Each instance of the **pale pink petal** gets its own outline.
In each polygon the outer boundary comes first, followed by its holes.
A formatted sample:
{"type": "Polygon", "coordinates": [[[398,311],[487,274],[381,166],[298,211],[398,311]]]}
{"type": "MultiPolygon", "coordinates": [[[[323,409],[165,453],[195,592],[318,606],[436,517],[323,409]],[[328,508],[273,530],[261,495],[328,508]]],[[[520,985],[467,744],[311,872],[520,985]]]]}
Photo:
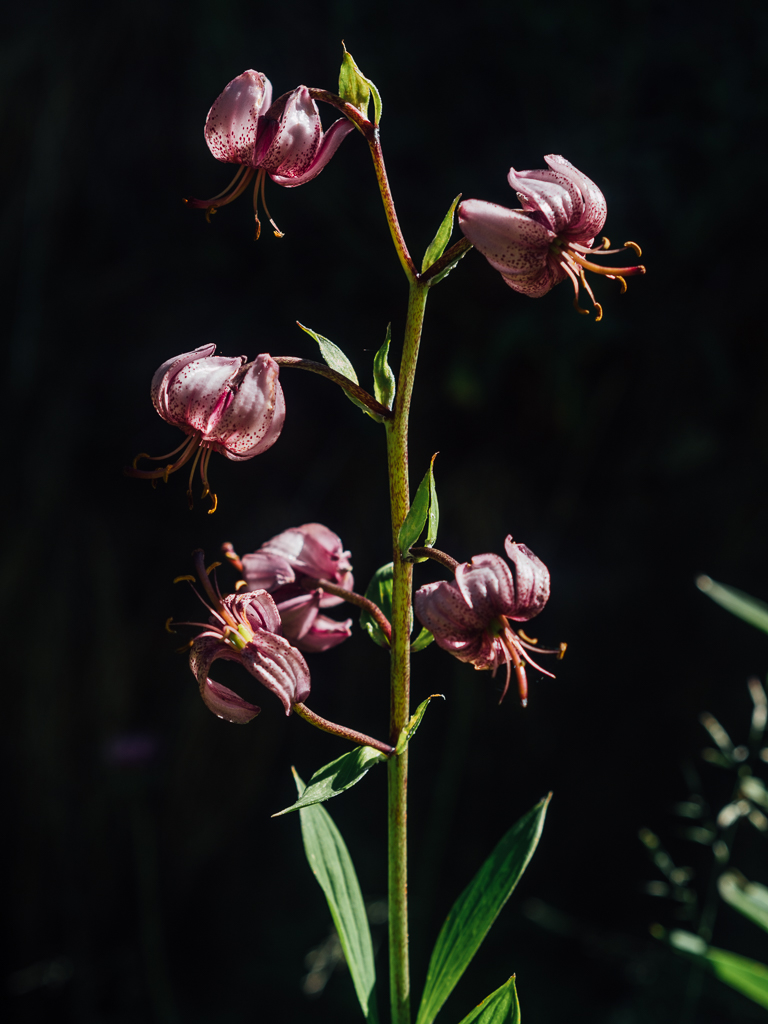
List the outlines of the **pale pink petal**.
{"type": "MultiPolygon", "coordinates": [[[[320,601],[320,596],[318,592],[300,591],[287,600],[281,598],[277,604],[282,626],[282,633],[290,642],[296,644],[312,626],[319,613],[320,601]]],[[[293,591],[299,589],[291,587],[283,589],[293,591]]]]}
{"type": "Polygon", "coordinates": [[[255,168],[255,147],[262,113],[271,106],[272,88],[268,79],[258,72],[249,69],[229,83],[210,109],[205,126],[205,138],[212,155],[222,162],[242,164],[255,168]]]}
{"type": "Polygon", "coordinates": [[[232,394],[228,386],[243,363],[241,356],[231,358],[209,355],[173,368],[167,389],[168,420],[184,429],[201,431],[206,441],[220,418],[222,406],[230,402],[232,394]]]}
{"type": "Polygon", "coordinates": [[[589,245],[604,226],[607,214],[607,206],[604,195],[594,182],[576,168],[567,160],[561,156],[552,154],[543,158],[565,186],[578,191],[582,198],[582,211],[577,215],[574,209],[574,218],[563,234],[566,239],[589,245]]]}
{"type": "Polygon", "coordinates": [[[208,708],[219,717],[236,724],[246,724],[260,713],[260,708],[244,700],[231,690],[208,677],[211,664],[219,658],[241,662],[239,655],[217,634],[202,634],[195,639],[190,654],[190,666],[198,681],[201,697],[208,708]]]}
{"type": "Polygon", "coordinates": [[[341,581],[351,568],[349,558],[350,552],[344,550],[341,539],[332,531],[321,523],[308,523],[296,528],[290,528],[272,538],[260,547],[260,551],[281,556],[287,560],[295,571],[316,579],[324,578],[345,586],[341,581]]]}
{"type": "Polygon", "coordinates": [[[263,589],[272,592],[276,587],[295,582],[295,574],[289,562],[283,556],[263,550],[242,557],[242,572],[250,590],[263,589]]]}
{"type": "Polygon", "coordinates": [[[554,233],[536,221],[531,214],[479,200],[465,200],[459,205],[458,212],[459,226],[468,239],[488,260],[492,266],[506,276],[514,278],[520,275],[529,275],[540,272],[545,266],[550,245],[555,239],[554,233]]]}
{"type": "Polygon", "coordinates": [[[515,578],[515,598],[516,610],[508,612],[509,617],[519,621],[526,621],[542,611],[550,596],[550,574],[544,563],[523,544],[515,544],[510,534],[505,541],[505,551],[512,564],[515,578]]]}
{"type": "Polygon", "coordinates": [[[273,181],[285,187],[295,187],[311,180],[319,174],[334,155],[343,140],[354,128],[353,124],[345,118],[336,121],[323,136],[319,147],[310,164],[303,172],[293,171],[286,173],[274,172],[270,174],[273,181]]]}
{"type": "Polygon", "coordinates": [[[507,614],[508,610],[515,607],[515,590],[513,578],[509,568],[502,558],[494,554],[482,554],[473,557],[470,562],[459,565],[456,570],[456,584],[464,599],[486,626],[499,615],[507,614]]]}
{"type": "Polygon", "coordinates": [[[257,631],[252,640],[241,653],[241,662],[251,674],[280,699],[285,709],[286,714],[290,714],[292,705],[304,701],[310,692],[310,674],[307,664],[300,652],[282,637],[270,632],[257,631]]]}
{"type": "Polygon", "coordinates": [[[352,620],[338,621],[323,615],[317,615],[311,626],[295,644],[300,650],[311,653],[319,653],[336,646],[351,636],[351,630],[352,620]]]}
{"type": "MultiPolygon", "coordinates": [[[[571,191],[556,180],[556,175],[551,171],[546,170],[518,171],[511,167],[507,178],[510,186],[517,191],[524,210],[539,213],[542,218],[540,222],[556,234],[563,230],[573,218],[574,210],[574,197],[571,191]]],[[[579,197],[579,212],[583,206],[579,197]]]]}
{"type": "Polygon", "coordinates": [[[262,354],[250,365],[241,380],[233,386],[231,400],[227,402],[211,431],[210,438],[213,446],[231,460],[246,460],[264,452],[273,445],[281,432],[285,416],[285,402],[279,379],[279,366],[268,354],[262,354]]]}
{"type": "Polygon", "coordinates": [[[281,617],[275,601],[264,589],[252,591],[243,591],[232,594],[224,598],[223,603],[225,607],[233,612],[236,618],[242,620],[249,629],[253,631],[259,629],[277,633],[281,633],[281,617]]]}
{"type": "Polygon", "coordinates": [[[179,426],[171,417],[168,399],[168,389],[175,377],[176,373],[195,360],[212,356],[216,348],[214,344],[209,344],[171,358],[165,362],[156,370],[151,383],[151,396],[154,407],[161,417],[167,421],[179,426]]]}
{"type": "Polygon", "coordinates": [[[503,279],[507,285],[516,291],[529,297],[537,298],[541,297],[551,290],[553,286],[565,278],[565,273],[559,264],[554,261],[548,256],[545,264],[532,273],[515,275],[502,274],[503,279]]]}
{"type": "MultiPolygon", "coordinates": [[[[279,128],[260,164],[270,175],[292,179],[302,174],[310,167],[319,148],[322,136],[322,127],[318,109],[305,86],[301,86],[286,96],[280,120],[279,128]]],[[[270,119],[274,116],[274,111],[284,98],[280,97],[269,114],[270,119]]]]}
{"type": "Polygon", "coordinates": [[[420,587],[414,595],[414,610],[420,622],[434,634],[436,640],[444,640],[461,643],[466,643],[485,628],[486,622],[467,602],[454,582],[441,581],[420,587]]]}

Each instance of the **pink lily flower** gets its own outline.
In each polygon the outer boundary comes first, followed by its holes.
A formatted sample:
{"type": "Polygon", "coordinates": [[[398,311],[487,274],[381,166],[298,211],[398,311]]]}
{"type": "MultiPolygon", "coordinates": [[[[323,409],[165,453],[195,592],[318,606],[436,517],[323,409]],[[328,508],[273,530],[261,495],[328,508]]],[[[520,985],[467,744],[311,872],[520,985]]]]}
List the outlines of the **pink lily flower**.
{"type": "MultiPolygon", "coordinates": [[[[280,699],[288,716],[294,705],[303,702],[310,693],[310,676],[308,667],[301,653],[282,636],[280,615],[272,597],[263,590],[222,596],[212,584],[204,564],[202,551],[196,551],[195,561],[199,576],[210,602],[201,599],[211,615],[211,623],[184,623],[205,628],[191,643],[190,667],[197,679],[202,699],[208,708],[219,717],[237,724],[245,724],[259,714],[260,708],[209,677],[211,664],[219,658],[237,662],[280,699]]],[[[180,577],[193,581],[195,577],[180,577]]]]}
{"type": "MultiPolygon", "coordinates": [[[[152,457],[142,454],[136,457],[130,475],[151,479],[164,478],[182,467],[194,456],[190,474],[188,494],[191,504],[191,484],[195,469],[199,463],[204,497],[211,493],[208,480],[208,463],[214,450],[232,461],[245,461],[269,449],[279,436],[285,417],[285,401],[279,379],[279,367],[269,354],[262,354],[249,364],[244,357],[222,357],[214,355],[217,346],[209,344],[167,360],[154,374],[151,387],[151,397],[156,410],[163,419],[183,430],[189,438],[166,456],[152,457]],[[136,469],[137,460],[144,458],[168,459],[175,456],[175,462],[154,470],[136,469]]],[[[213,494],[213,512],[217,502],[213,494]]]]}
{"type": "Polygon", "coordinates": [[[350,552],[344,550],[340,537],[320,523],[311,523],[284,531],[262,545],[257,552],[243,556],[242,561],[228,555],[242,572],[249,591],[264,589],[272,594],[281,616],[284,634],[301,650],[309,652],[324,651],[336,646],[351,635],[351,618],[342,622],[322,614],[320,610],[340,605],[345,599],[322,589],[322,580],[351,591],[354,585],[349,558],[350,552]]]}
{"type": "MultiPolygon", "coordinates": [[[[481,554],[456,567],[454,582],[441,581],[418,588],[414,596],[415,613],[422,624],[434,634],[436,643],[461,661],[472,663],[477,671],[491,669],[494,675],[501,665],[506,665],[506,679],[500,703],[507,693],[513,667],[516,674],[522,705],[527,705],[528,687],[524,660],[548,676],[554,675],[535,663],[527,652],[537,643],[511,627],[510,620],[521,622],[531,619],[543,609],[549,597],[550,577],[547,568],[525,545],[516,544],[509,535],[505,542],[505,549],[513,570],[496,554],[481,554]]],[[[542,653],[564,653],[564,644],[559,651],[542,651],[542,653]]]]}
{"type": "MultiPolygon", "coordinates": [[[[206,119],[205,138],[211,153],[221,162],[239,164],[239,169],[231,183],[222,193],[208,200],[188,199],[190,206],[207,209],[209,215],[219,207],[231,202],[244,192],[255,175],[253,198],[257,239],[259,234],[258,199],[259,193],[269,218],[264,195],[265,175],[284,187],[295,187],[311,180],[322,171],[353,126],[345,117],[338,120],[323,134],[319,111],[307,88],[302,85],[272,102],[272,88],[268,79],[259,72],[248,70],[230,82],[211,108],[206,119]]],[[[282,234],[269,217],[278,237],[282,234]]]]}
{"type": "Polygon", "coordinates": [[[620,249],[609,249],[610,242],[604,237],[600,245],[593,247],[594,239],[604,226],[607,210],[605,198],[596,185],[562,156],[548,155],[545,159],[549,169],[518,171],[511,167],[508,177],[509,185],[516,190],[523,209],[508,209],[499,205],[472,199],[463,201],[458,208],[459,224],[467,239],[483,254],[511,288],[531,297],[541,297],[567,276],[575,289],[574,305],[578,312],[588,314],[578,303],[580,285],[587,291],[600,321],[603,311],[585,277],[586,270],[620,281],[623,293],[626,289],[626,277],[646,273],[643,265],[613,268],[601,266],[588,258],[596,254],[611,255],[630,248],[640,257],[641,249],[635,242],[628,242],[620,249]]]}

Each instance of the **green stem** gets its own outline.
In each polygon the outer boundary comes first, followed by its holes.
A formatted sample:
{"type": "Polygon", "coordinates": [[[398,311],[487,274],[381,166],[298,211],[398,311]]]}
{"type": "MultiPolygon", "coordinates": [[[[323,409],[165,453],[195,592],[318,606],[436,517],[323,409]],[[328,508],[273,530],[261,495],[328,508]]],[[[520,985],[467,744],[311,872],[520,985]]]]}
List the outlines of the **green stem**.
{"type": "MultiPolygon", "coordinates": [[[[400,529],[410,507],[408,460],[408,420],[428,287],[411,277],[404,343],[393,419],[386,422],[393,547],[393,594],[392,605],[390,742],[394,744],[409,718],[410,690],[410,643],[413,564],[401,559],[398,540],[400,529]]],[[[407,873],[407,802],[408,748],[388,761],[389,824],[389,923],[390,991],[393,1024],[410,1024],[410,988],[408,944],[407,873]]]]}
{"type": "Polygon", "coordinates": [[[416,268],[410,255],[399,224],[384,164],[383,155],[379,138],[379,127],[371,125],[365,133],[370,149],[390,231],[401,265],[411,284],[418,279],[416,268]]]}

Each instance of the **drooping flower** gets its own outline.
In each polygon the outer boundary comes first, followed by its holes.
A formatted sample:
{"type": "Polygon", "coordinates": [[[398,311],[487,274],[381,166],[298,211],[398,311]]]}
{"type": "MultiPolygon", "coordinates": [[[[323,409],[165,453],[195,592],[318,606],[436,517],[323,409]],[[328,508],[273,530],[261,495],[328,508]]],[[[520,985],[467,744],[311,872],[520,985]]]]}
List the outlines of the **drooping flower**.
{"type": "MultiPolygon", "coordinates": [[[[240,165],[234,179],[222,193],[208,200],[188,199],[190,205],[212,211],[231,202],[244,192],[255,175],[253,196],[258,238],[260,227],[258,213],[258,198],[260,193],[268,217],[264,194],[265,175],[284,187],[295,187],[311,180],[322,171],[353,126],[346,118],[339,119],[324,134],[318,109],[307,88],[302,85],[272,102],[272,85],[263,74],[249,69],[230,82],[211,108],[206,119],[205,139],[212,154],[218,161],[240,165]]],[[[281,234],[272,221],[276,234],[281,234]]]]}
{"type": "Polygon", "coordinates": [[[505,542],[505,549],[512,566],[511,570],[502,558],[494,554],[481,554],[456,567],[454,581],[429,584],[418,589],[414,597],[415,613],[422,624],[433,633],[436,643],[462,661],[472,663],[477,670],[492,670],[494,675],[501,665],[506,665],[506,680],[501,699],[506,695],[513,667],[517,677],[521,702],[526,705],[528,688],[524,660],[548,676],[552,675],[534,662],[528,652],[536,645],[534,641],[512,628],[510,621],[525,622],[540,613],[549,598],[550,578],[547,568],[525,545],[515,544],[509,535],[505,542]]]}
{"type": "Polygon", "coordinates": [[[603,311],[584,275],[587,270],[620,281],[623,293],[626,289],[625,277],[645,273],[643,265],[613,268],[593,263],[590,256],[615,254],[629,248],[641,257],[641,249],[633,242],[628,242],[620,249],[609,249],[610,243],[605,237],[600,245],[593,247],[595,238],[604,226],[607,210],[605,198],[597,186],[562,156],[548,155],[545,159],[549,169],[518,171],[511,167],[508,182],[516,191],[523,209],[509,209],[493,203],[472,199],[463,201],[458,208],[459,225],[467,238],[488,260],[511,288],[531,297],[541,297],[567,277],[571,280],[575,293],[574,304],[579,313],[589,313],[578,304],[580,285],[586,289],[600,321],[603,311]]]}
{"type": "MultiPolygon", "coordinates": [[[[282,634],[280,615],[272,597],[263,590],[239,593],[223,596],[214,588],[204,564],[202,551],[196,551],[195,562],[199,577],[209,601],[202,599],[211,616],[212,624],[186,623],[203,627],[204,631],[191,643],[190,666],[197,679],[203,701],[217,716],[237,724],[245,724],[260,713],[260,708],[209,677],[211,664],[219,658],[237,662],[280,699],[288,716],[295,704],[304,702],[310,691],[310,676],[308,667],[302,655],[282,634]]],[[[195,577],[181,577],[193,581],[195,577]]]]}
{"type": "Polygon", "coordinates": [[[249,590],[264,589],[272,594],[281,616],[284,635],[303,651],[324,651],[339,644],[351,635],[351,618],[342,622],[322,614],[322,610],[341,604],[345,599],[322,588],[322,581],[352,592],[354,583],[348,551],[344,550],[340,537],[320,523],[310,523],[286,530],[266,542],[256,552],[246,555],[240,560],[231,553],[231,546],[224,545],[229,558],[240,569],[249,590]]]}
{"type": "MultiPolygon", "coordinates": [[[[279,367],[269,354],[262,354],[249,364],[244,357],[214,356],[216,345],[210,344],[172,358],[163,363],[154,374],[151,387],[151,397],[156,410],[163,419],[183,430],[189,439],[167,455],[152,458],[166,460],[176,456],[175,461],[155,470],[141,470],[135,467],[139,459],[151,457],[144,454],[137,456],[129,475],[146,478],[164,478],[184,465],[194,456],[190,474],[188,494],[191,502],[191,484],[195,469],[199,462],[204,498],[210,493],[207,471],[211,453],[215,451],[234,461],[247,460],[269,449],[281,433],[285,415],[285,401],[279,379],[279,367]]],[[[216,498],[213,494],[213,510],[216,506],[216,498]]]]}

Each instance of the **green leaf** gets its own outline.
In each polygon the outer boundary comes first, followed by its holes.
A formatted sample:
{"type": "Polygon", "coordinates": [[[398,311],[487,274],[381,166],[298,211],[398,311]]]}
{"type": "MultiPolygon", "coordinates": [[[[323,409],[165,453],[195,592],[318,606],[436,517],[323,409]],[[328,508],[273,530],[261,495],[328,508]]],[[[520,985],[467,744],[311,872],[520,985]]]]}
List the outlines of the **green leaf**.
{"type": "Polygon", "coordinates": [[[722,899],[764,930],[768,932],[768,888],[758,883],[751,883],[735,872],[729,871],[720,876],[718,880],[718,888],[722,899]]]}
{"type": "Polygon", "coordinates": [[[441,281],[458,265],[458,262],[472,249],[465,249],[440,272],[428,280],[428,283],[430,287],[441,281]]]}
{"type": "Polygon", "coordinates": [[[377,352],[374,358],[374,397],[387,408],[391,410],[396,388],[396,383],[394,374],[388,363],[388,355],[391,339],[391,323],[387,328],[385,341],[377,352]]]}
{"type": "Polygon", "coordinates": [[[697,577],[696,583],[699,589],[717,603],[731,613],[768,634],[768,605],[758,599],[754,598],[735,588],[717,582],[705,575],[697,577]]]}
{"type": "Polygon", "coordinates": [[[455,902],[440,932],[431,957],[416,1024],[431,1024],[482,943],[490,928],[518,882],[532,856],[540,837],[548,804],[551,798],[551,793],[515,824],[500,841],[474,878],[455,902]]]}
{"type": "MultiPolygon", "coordinates": [[[[380,608],[388,620],[391,620],[392,610],[393,576],[393,563],[390,562],[378,569],[371,580],[364,595],[380,608]]],[[[389,641],[377,623],[364,609],[360,617],[361,626],[378,645],[387,648],[389,647],[389,641]]]]}
{"type": "Polygon", "coordinates": [[[339,77],[339,94],[342,99],[357,109],[367,118],[370,95],[370,87],[368,81],[360,72],[354,60],[342,42],[344,52],[339,77]]]}
{"type": "MultiPolygon", "coordinates": [[[[425,546],[432,547],[436,539],[439,519],[439,508],[434,480],[433,467],[437,452],[432,458],[429,469],[420,483],[410,509],[401,527],[399,534],[399,545],[401,554],[404,559],[409,557],[409,549],[417,542],[426,524],[427,534],[425,546]]],[[[425,561],[422,556],[416,561],[425,561]]]]}
{"type": "Polygon", "coordinates": [[[420,724],[426,710],[432,700],[438,697],[445,700],[444,694],[433,694],[420,704],[405,726],[400,733],[396,747],[396,754],[399,755],[405,750],[420,724]]]}
{"type": "Polygon", "coordinates": [[[452,233],[454,221],[455,209],[461,197],[460,193],[454,200],[444,218],[434,238],[426,250],[422,263],[421,272],[423,273],[440,258],[446,249],[452,233]]]}
{"type": "Polygon", "coordinates": [[[485,998],[473,1011],[462,1020],[459,1024],[520,1024],[520,1009],[515,986],[515,976],[512,976],[505,984],[485,998]]]}
{"type": "MultiPolygon", "coordinates": [[[[302,837],[307,860],[325,895],[342,947],[354,986],[364,1015],[371,1024],[377,1024],[377,1010],[375,996],[375,970],[370,930],[360,887],[351,858],[340,833],[326,810],[318,805],[300,809],[302,837]]],[[[300,799],[306,788],[294,769],[294,775],[300,799]]]]}
{"type": "Polygon", "coordinates": [[[363,75],[343,43],[344,53],[339,78],[339,94],[341,98],[355,107],[367,118],[367,113],[370,94],[374,97],[374,124],[378,125],[381,119],[382,105],[380,95],[374,83],[363,75]]]}
{"type": "Polygon", "coordinates": [[[708,968],[723,982],[764,1008],[768,1008],[768,966],[756,961],[719,948],[708,946],[700,937],[684,931],[676,930],[669,934],[669,944],[689,958],[708,968]]]}
{"type": "Polygon", "coordinates": [[[299,800],[271,817],[277,817],[302,808],[323,802],[336,796],[358,783],[374,764],[387,760],[386,755],[369,746],[360,746],[336,759],[314,773],[299,800]]]}
{"type": "Polygon", "coordinates": [[[420,651],[426,648],[434,639],[434,635],[425,627],[423,627],[418,636],[411,644],[410,648],[412,653],[420,651]]]}
{"type": "MultiPolygon", "coordinates": [[[[297,321],[298,326],[318,343],[323,360],[332,369],[346,377],[355,384],[360,384],[357,375],[349,359],[340,348],[328,339],[297,321]]],[[[365,413],[378,422],[382,422],[382,417],[375,413],[348,391],[343,389],[348,398],[365,413]]]]}

